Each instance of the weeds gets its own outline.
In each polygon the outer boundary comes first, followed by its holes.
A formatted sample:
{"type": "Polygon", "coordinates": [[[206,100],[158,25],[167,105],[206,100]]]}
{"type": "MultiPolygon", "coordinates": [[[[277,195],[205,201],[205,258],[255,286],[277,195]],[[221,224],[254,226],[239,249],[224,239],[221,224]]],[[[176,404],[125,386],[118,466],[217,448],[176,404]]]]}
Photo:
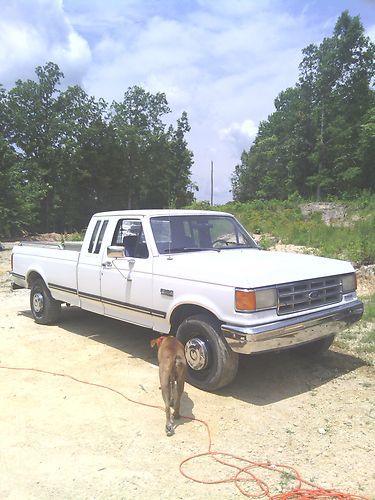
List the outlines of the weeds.
{"type": "Polygon", "coordinates": [[[375,294],[366,299],[364,299],[364,313],[362,321],[356,324],[352,327],[339,333],[335,340],[335,345],[340,348],[354,352],[363,355],[365,359],[367,359],[366,355],[369,355],[367,361],[371,361],[371,354],[375,353],[375,294]]]}
{"type": "Polygon", "coordinates": [[[295,475],[292,474],[287,472],[281,472],[280,482],[279,489],[282,492],[287,491],[293,484],[296,479],[295,475]]]}
{"type": "Polygon", "coordinates": [[[63,241],[83,241],[85,233],[83,232],[76,232],[74,233],[69,233],[68,235],[66,232],[63,236],[63,241]]]}
{"type": "Polygon", "coordinates": [[[260,245],[264,248],[268,248],[273,237],[285,244],[301,245],[315,248],[318,255],[348,260],[358,265],[375,263],[375,196],[369,196],[355,201],[345,203],[346,218],[338,223],[328,225],[323,221],[320,212],[315,212],[309,215],[303,215],[299,203],[295,201],[255,201],[247,203],[229,203],[220,207],[214,207],[234,214],[251,233],[266,235],[260,245]]]}

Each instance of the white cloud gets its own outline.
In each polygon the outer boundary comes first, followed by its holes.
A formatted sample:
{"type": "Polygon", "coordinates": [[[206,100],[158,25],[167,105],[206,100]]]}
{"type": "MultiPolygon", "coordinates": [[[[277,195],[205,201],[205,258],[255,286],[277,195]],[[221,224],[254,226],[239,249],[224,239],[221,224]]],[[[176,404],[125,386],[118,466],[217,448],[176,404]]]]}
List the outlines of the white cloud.
{"type": "Polygon", "coordinates": [[[371,26],[370,26],[366,33],[369,37],[370,37],[371,41],[375,43],[375,24],[371,26]]]}
{"type": "MultiPolygon", "coordinates": [[[[243,149],[249,148],[256,132],[256,125],[273,111],[273,101],[281,90],[294,85],[298,77],[298,65],[302,58],[301,49],[311,43],[318,43],[326,36],[330,36],[336,18],[353,0],[342,0],[345,6],[331,1],[325,3],[294,0],[286,3],[281,0],[197,0],[186,2],[179,0],[164,0],[160,2],[141,0],[15,0],[10,2],[0,1],[5,3],[0,20],[0,82],[12,84],[16,78],[33,77],[34,67],[50,60],[57,62],[65,75],[66,83],[75,82],[81,83],[89,94],[111,101],[120,100],[129,86],[141,85],[151,92],[165,92],[173,112],[170,119],[174,120],[187,110],[191,129],[188,140],[195,157],[193,177],[200,187],[199,198],[209,199],[209,172],[211,159],[215,162],[216,193],[217,202],[229,199],[230,177],[243,149]]],[[[375,39],[375,16],[368,32],[375,39]]],[[[355,0],[355,5],[364,6],[363,0],[355,0]]]]}
{"type": "Polygon", "coordinates": [[[240,123],[238,122],[233,122],[228,128],[220,129],[219,134],[220,138],[224,140],[228,140],[235,143],[242,142],[246,139],[248,145],[250,141],[254,139],[258,129],[257,125],[251,120],[247,119],[240,123]]]}
{"type": "Polygon", "coordinates": [[[91,54],[87,41],[78,34],[72,27],[62,9],[62,2],[58,0],[35,0],[31,2],[26,0],[14,0],[2,10],[0,21],[0,82],[6,86],[12,86],[17,78],[31,78],[36,66],[43,65],[49,61],[56,62],[67,76],[65,83],[76,82],[80,81],[91,60],[91,54]]]}

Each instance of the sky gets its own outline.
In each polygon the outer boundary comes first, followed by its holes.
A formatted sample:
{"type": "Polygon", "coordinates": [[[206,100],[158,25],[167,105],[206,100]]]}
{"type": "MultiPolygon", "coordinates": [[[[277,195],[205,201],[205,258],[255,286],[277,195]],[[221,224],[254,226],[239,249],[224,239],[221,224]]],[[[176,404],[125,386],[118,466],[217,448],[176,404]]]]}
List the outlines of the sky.
{"type": "Polygon", "coordinates": [[[151,93],[164,92],[172,112],[164,121],[175,124],[183,111],[187,112],[191,130],[186,138],[194,156],[191,179],[198,185],[197,200],[211,200],[211,161],[214,167],[213,201],[216,205],[232,200],[230,177],[240,160],[242,151],[250,148],[260,121],[265,120],[274,110],[274,100],[281,91],[295,84],[298,78],[298,66],[302,59],[302,49],[312,43],[319,44],[324,37],[331,36],[338,17],[346,8],[352,16],[359,14],[367,34],[375,43],[375,0],[75,0],[0,0],[0,83],[7,89],[12,88],[17,79],[35,79],[35,68],[49,61],[56,62],[64,74],[64,86],[78,84],[90,95],[109,101],[121,101],[126,90],[133,85],[139,85],[151,93]]]}

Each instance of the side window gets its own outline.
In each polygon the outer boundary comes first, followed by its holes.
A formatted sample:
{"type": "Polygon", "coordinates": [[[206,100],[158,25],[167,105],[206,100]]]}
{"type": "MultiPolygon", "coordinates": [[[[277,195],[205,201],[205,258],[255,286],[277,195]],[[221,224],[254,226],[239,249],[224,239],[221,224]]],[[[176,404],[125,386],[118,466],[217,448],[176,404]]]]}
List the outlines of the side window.
{"type": "Polygon", "coordinates": [[[104,234],[108,224],[108,220],[105,220],[102,225],[97,242],[95,248],[94,253],[97,254],[100,252],[101,245],[103,240],[104,234]]]}
{"type": "Polygon", "coordinates": [[[140,258],[148,258],[149,254],[147,246],[141,221],[137,220],[122,219],[118,222],[111,245],[117,245],[124,246],[126,256],[140,258]]]}
{"type": "Polygon", "coordinates": [[[90,241],[89,245],[88,250],[89,253],[93,253],[92,252],[97,235],[101,221],[98,220],[95,225],[90,241]]]}

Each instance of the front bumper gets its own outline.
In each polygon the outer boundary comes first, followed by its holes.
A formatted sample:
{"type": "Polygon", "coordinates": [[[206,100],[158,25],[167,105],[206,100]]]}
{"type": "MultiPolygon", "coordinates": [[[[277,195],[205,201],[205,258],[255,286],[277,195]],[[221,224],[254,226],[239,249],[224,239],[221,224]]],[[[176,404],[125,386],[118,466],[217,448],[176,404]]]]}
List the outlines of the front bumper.
{"type": "Polygon", "coordinates": [[[242,326],[223,324],[221,327],[222,332],[232,350],[235,352],[246,354],[283,349],[314,341],[336,333],[353,323],[359,320],[362,316],[364,308],[362,301],[358,300],[320,311],[314,312],[293,318],[279,320],[274,322],[255,326],[242,326]]]}

